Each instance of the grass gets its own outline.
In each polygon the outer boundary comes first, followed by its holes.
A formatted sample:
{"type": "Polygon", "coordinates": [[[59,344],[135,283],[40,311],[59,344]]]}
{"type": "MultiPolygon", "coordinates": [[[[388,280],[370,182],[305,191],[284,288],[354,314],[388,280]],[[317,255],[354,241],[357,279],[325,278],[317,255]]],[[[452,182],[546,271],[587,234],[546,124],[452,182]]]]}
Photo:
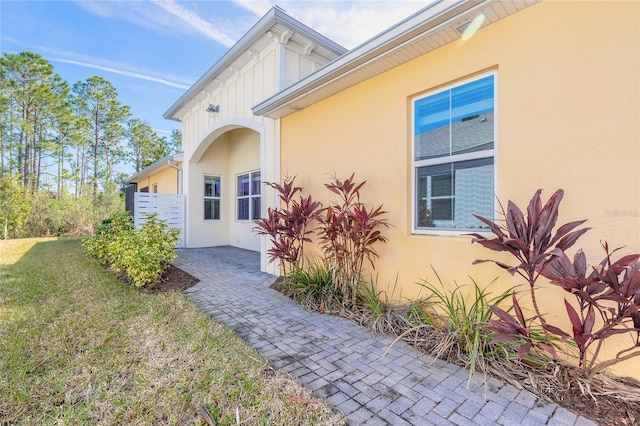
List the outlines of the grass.
{"type": "Polygon", "coordinates": [[[290,377],[269,367],[267,361],[255,351],[241,342],[230,330],[212,320],[179,293],[160,295],[142,294],[134,288],[125,286],[84,255],[79,239],[31,239],[0,241],[0,424],[208,424],[313,424],[343,424],[344,420],[324,403],[314,398],[290,377]]]}

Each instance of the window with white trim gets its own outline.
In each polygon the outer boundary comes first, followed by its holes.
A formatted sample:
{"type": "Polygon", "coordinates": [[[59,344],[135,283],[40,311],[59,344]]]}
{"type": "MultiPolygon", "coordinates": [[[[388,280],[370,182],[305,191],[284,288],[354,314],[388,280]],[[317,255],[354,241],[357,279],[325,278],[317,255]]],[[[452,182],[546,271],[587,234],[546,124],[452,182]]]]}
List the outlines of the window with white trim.
{"type": "Polygon", "coordinates": [[[204,177],[204,220],[220,220],[221,216],[221,180],[220,176],[206,175],[204,177]]]}
{"type": "Polygon", "coordinates": [[[237,220],[256,220],[261,218],[261,182],[260,171],[237,175],[237,220]]]}
{"type": "Polygon", "coordinates": [[[419,97],[413,100],[414,230],[444,229],[459,230],[477,229],[485,226],[472,215],[494,218],[494,156],[495,130],[494,123],[495,101],[495,74],[486,76],[419,97]]]}

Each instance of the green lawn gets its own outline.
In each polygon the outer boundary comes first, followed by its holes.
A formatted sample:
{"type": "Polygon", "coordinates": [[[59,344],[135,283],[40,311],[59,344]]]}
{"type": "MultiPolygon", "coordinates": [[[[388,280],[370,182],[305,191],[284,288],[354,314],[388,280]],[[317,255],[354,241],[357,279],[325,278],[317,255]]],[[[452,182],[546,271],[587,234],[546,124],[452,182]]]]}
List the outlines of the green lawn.
{"type": "Polygon", "coordinates": [[[148,295],[123,285],[94,261],[85,256],[79,239],[30,239],[0,241],[0,424],[206,424],[202,412],[204,408],[218,424],[343,424],[343,419],[284,374],[270,369],[264,358],[233,335],[230,330],[210,319],[181,294],[148,295]]]}

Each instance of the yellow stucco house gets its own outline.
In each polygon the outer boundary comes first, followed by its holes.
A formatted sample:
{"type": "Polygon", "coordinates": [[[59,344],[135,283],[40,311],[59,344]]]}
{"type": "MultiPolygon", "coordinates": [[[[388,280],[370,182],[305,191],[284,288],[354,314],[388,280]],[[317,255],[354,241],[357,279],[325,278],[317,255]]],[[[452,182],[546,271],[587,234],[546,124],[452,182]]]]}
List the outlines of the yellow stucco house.
{"type": "Polygon", "coordinates": [[[321,200],[328,174],[346,177],[354,171],[359,180],[368,180],[364,197],[373,204],[383,204],[394,227],[386,231],[390,242],[380,247],[379,282],[393,282],[397,273],[407,296],[412,296],[411,284],[428,275],[431,264],[447,279],[463,281],[468,274],[486,281],[496,276],[496,270],[489,265],[470,267],[473,260],[494,255],[472,242],[467,233],[483,231],[471,213],[497,218],[498,200],[525,204],[539,187],[548,198],[558,187],[565,190],[560,222],[587,218],[592,229],[579,242],[593,262],[601,259],[600,241],[606,239],[614,246],[626,245],[625,252],[640,252],[640,2],[475,1],[448,1],[435,3],[343,55],[321,69],[253,107],[254,114],[280,121],[280,169],[297,178],[296,183],[321,200]],[[432,220],[424,218],[425,209],[432,211],[432,220]],[[478,30],[462,37],[471,25],[478,30]]]}
{"type": "MultiPolygon", "coordinates": [[[[384,231],[389,241],[379,247],[378,286],[398,285],[396,297],[414,297],[421,288],[414,283],[433,276],[432,265],[446,282],[467,283],[469,274],[480,283],[488,283],[498,275],[501,288],[519,283],[489,264],[472,266],[473,260],[499,256],[471,242],[470,232],[487,232],[471,214],[498,219],[499,202],[511,200],[523,207],[539,187],[544,189],[544,200],[560,187],[566,191],[560,210],[560,223],[586,218],[591,229],[578,243],[592,263],[602,260],[601,241],[606,240],[614,247],[625,245],[624,253],[640,253],[640,1],[598,2],[456,0],[436,2],[348,52],[275,7],[165,113],[166,118],[182,121],[184,156],[180,159],[186,247],[231,245],[261,252],[263,270],[277,275],[277,269],[266,261],[267,241],[252,234],[253,220],[278,203],[277,195],[262,183],[296,175],[296,183],[323,203],[332,199],[324,186],[331,174],[367,181],[362,198],[372,205],[383,204],[392,227],[384,231]]],[[[561,310],[559,293],[542,302],[561,310]]]]}

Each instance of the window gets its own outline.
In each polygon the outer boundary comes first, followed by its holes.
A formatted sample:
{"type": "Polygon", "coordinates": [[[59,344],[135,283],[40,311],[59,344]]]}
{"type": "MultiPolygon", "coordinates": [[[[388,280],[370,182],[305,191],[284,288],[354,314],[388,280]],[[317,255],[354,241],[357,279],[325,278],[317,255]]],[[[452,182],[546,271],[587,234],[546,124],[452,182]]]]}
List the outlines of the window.
{"type": "Polygon", "coordinates": [[[485,226],[472,215],[474,214],[489,218],[494,217],[494,149],[495,133],[494,122],[495,100],[495,75],[490,75],[415,99],[413,103],[414,195],[414,230],[443,229],[468,230],[485,226]]]}
{"type": "Polygon", "coordinates": [[[221,178],[217,176],[204,175],[204,220],[220,220],[221,216],[220,212],[221,194],[221,178]]]}
{"type": "Polygon", "coordinates": [[[261,203],[261,184],[260,171],[252,172],[237,176],[237,220],[255,220],[261,218],[261,211],[260,207],[261,203]]]}
{"type": "Polygon", "coordinates": [[[153,184],[153,193],[158,193],[158,184],[153,184]]]}

